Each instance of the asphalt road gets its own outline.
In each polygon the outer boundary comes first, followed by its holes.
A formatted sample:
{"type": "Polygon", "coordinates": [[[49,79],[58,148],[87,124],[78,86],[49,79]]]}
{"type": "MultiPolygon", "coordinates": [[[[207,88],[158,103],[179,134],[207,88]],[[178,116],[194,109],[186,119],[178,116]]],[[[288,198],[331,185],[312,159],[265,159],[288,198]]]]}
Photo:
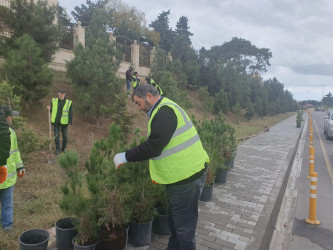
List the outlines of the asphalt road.
{"type": "Polygon", "coordinates": [[[320,222],[320,225],[312,225],[305,222],[304,219],[308,218],[309,204],[309,192],[310,186],[307,176],[309,163],[308,158],[308,144],[309,132],[307,129],[307,134],[302,164],[302,169],[299,182],[299,194],[297,200],[291,244],[291,249],[333,249],[333,171],[332,167],[333,159],[333,138],[327,141],[324,134],[324,117],[327,115],[326,112],[314,111],[311,114],[314,134],[313,145],[315,149],[315,170],[318,174],[317,195],[317,218],[320,222]]]}
{"type": "Polygon", "coordinates": [[[321,250],[323,249],[328,250],[333,249],[333,170],[332,166],[333,162],[333,138],[327,141],[324,132],[324,118],[327,114],[326,112],[316,111],[312,111],[311,114],[313,131],[314,135],[313,141],[313,145],[315,149],[315,164],[314,171],[318,173],[317,196],[317,208],[316,219],[320,221],[319,225],[308,224],[305,220],[309,217],[309,204],[310,182],[308,177],[309,173],[309,121],[305,120],[303,135],[295,159],[284,198],[276,225],[276,229],[273,236],[270,249],[279,250],[277,249],[286,250],[321,250]]]}

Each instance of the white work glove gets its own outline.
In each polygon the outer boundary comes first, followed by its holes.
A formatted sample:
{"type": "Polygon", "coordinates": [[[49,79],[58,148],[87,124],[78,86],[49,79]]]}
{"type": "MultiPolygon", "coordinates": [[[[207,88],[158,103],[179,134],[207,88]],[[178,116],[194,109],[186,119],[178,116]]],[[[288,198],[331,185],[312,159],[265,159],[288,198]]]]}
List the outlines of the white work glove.
{"type": "Polygon", "coordinates": [[[127,163],[127,158],[126,160],[125,152],[121,152],[123,153],[119,153],[115,155],[113,159],[115,168],[118,169],[125,163],[127,163]]]}

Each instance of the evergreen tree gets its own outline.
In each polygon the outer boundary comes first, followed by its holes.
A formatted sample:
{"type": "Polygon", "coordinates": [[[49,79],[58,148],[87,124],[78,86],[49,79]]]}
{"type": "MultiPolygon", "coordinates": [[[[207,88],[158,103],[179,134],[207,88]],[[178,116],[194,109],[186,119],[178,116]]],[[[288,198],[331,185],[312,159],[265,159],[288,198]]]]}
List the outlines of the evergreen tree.
{"type": "Polygon", "coordinates": [[[82,26],[89,26],[92,20],[93,16],[94,13],[96,9],[105,9],[105,7],[109,0],[98,0],[95,2],[90,1],[92,0],[87,0],[86,3],[86,5],[82,4],[81,3],[81,7],[77,6],[74,9],[71,13],[74,18],[77,22],[80,21],[81,21],[82,26]]]}
{"type": "Polygon", "coordinates": [[[59,38],[58,26],[54,25],[57,11],[57,6],[48,7],[46,1],[39,1],[35,4],[33,0],[13,0],[11,3],[11,8],[6,10],[6,14],[3,19],[4,25],[8,27],[11,33],[11,37],[3,37],[4,44],[1,45],[11,48],[15,48],[15,43],[14,41],[25,34],[29,34],[42,50],[40,55],[46,62],[50,62],[54,53],[57,48],[57,42],[59,38]]]}
{"type": "Polygon", "coordinates": [[[67,66],[68,73],[76,87],[80,97],[80,105],[84,112],[96,118],[97,126],[99,123],[99,119],[102,113],[110,113],[115,104],[115,96],[122,93],[122,80],[115,75],[118,68],[118,63],[115,59],[114,45],[109,42],[107,32],[106,34],[107,25],[107,21],[105,13],[103,10],[96,10],[92,19],[90,25],[87,29],[87,47],[78,46],[75,51],[75,57],[67,66]]]}
{"type": "Polygon", "coordinates": [[[182,16],[177,23],[176,27],[176,31],[174,33],[174,41],[171,47],[171,54],[174,55],[174,59],[178,59],[182,62],[184,72],[187,76],[188,80],[188,86],[191,84],[197,86],[199,77],[199,69],[200,67],[198,61],[198,56],[195,51],[192,47],[190,38],[193,34],[189,31],[188,20],[186,17],[182,16]]]}
{"type": "Polygon", "coordinates": [[[53,81],[53,75],[51,71],[48,67],[42,56],[42,51],[30,35],[24,35],[14,41],[14,46],[18,49],[13,49],[8,52],[8,55],[4,64],[0,69],[0,80],[7,79],[14,87],[15,93],[25,99],[27,106],[30,102],[38,100],[48,94],[48,90],[53,81]]]}
{"type": "Polygon", "coordinates": [[[175,35],[178,36],[183,36],[186,40],[188,45],[192,45],[191,44],[190,36],[193,36],[193,32],[192,34],[189,30],[188,22],[188,18],[184,16],[181,16],[179,20],[176,25],[175,35]]]}
{"type": "Polygon", "coordinates": [[[214,102],[214,111],[217,113],[221,112],[226,113],[228,112],[230,108],[229,106],[229,102],[227,93],[222,89],[220,89],[218,93],[215,95],[214,102]]]}
{"type": "Polygon", "coordinates": [[[159,33],[160,37],[160,44],[161,48],[169,52],[171,48],[171,46],[173,42],[174,37],[172,29],[169,26],[169,19],[168,17],[170,13],[170,10],[166,11],[164,11],[160,14],[159,15],[156,20],[152,21],[149,27],[153,28],[155,32],[159,33]]]}

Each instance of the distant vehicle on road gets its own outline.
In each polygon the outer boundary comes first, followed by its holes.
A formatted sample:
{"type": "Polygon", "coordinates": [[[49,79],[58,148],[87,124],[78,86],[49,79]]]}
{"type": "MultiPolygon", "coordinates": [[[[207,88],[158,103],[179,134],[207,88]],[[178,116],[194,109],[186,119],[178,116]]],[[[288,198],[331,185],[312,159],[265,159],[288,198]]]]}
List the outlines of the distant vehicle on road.
{"type": "Polygon", "coordinates": [[[326,136],[326,140],[329,140],[331,136],[332,138],[333,136],[333,110],[328,114],[329,115],[324,117],[325,121],[324,122],[324,133],[326,136]]]}

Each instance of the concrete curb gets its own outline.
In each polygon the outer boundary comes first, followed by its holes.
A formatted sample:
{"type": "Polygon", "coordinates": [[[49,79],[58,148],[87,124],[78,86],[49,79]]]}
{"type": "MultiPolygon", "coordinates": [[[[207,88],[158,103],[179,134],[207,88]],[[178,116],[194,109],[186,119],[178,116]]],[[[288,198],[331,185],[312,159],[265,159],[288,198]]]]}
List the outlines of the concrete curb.
{"type": "Polygon", "coordinates": [[[258,221],[256,226],[257,230],[254,230],[253,236],[256,240],[251,242],[245,249],[264,250],[269,249],[270,244],[273,234],[283,198],[287,185],[291,170],[299,144],[302,134],[304,131],[304,123],[307,122],[307,117],[304,122],[301,128],[301,132],[300,132],[295,145],[289,152],[283,164],[284,168],[280,172],[278,177],[275,183],[271,194],[264,208],[258,221]]]}

